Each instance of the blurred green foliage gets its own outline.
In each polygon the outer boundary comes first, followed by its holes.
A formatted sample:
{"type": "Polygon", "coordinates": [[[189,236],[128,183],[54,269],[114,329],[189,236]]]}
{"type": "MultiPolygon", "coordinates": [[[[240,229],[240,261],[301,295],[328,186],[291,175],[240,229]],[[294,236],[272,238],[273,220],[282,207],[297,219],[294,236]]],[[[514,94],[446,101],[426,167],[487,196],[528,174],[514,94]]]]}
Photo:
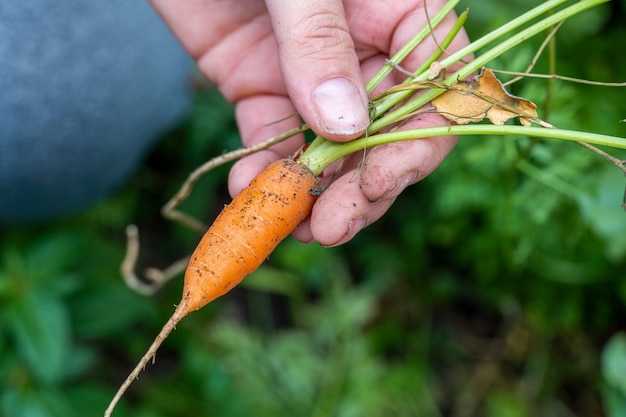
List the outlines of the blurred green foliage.
{"type": "MultiPolygon", "coordinates": [[[[181,323],[114,414],[119,417],[234,416],[626,416],[626,307],[626,214],[621,207],[625,182],[623,174],[608,162],[574,144],[524,138],[474,137],[461,139],[455,151],[433,175],[404,193],[386,216],[343,247],[329,249],[287,240],[244,285],[181,323]]],[[[198,237],[180,226],[165,222],[158,211],[190,171],[209,158],[239,145],[231,108],[214,90],[198,91],[193,112],[183,125],[163,139],[128,186],[90,211],[58,223],[3,229],[0,259],[0,415],[15,417],[98,416],[179,301],[180,281],[173,282],[153,298],[140,297],[125,286],[117,272],[124,253],[124,226],[137,222],[142,240],[141,264],[163,266],[191,251],[198,237]]],[[[556,38],[556,74],[606,81],[625,81],[625,2],[615,1],[567,22],[556,38]]],[[[526,79],[510,87],[513,93],[538,103],[541,116],[559,127],[624,136],[626,111],[623,90],[548,80],[526,79]]],[[[182,209],[209,221],[227,201],[225,166],[204,177],[182,209]]],[[[468,30],[472,39],[527,9],[529,2],[485,0],[471,3],[468,30]]],[[[536,38],[490,65],[495,69],[524,70],[542,40],[536,38]]],[[[535,72],[551,73],[549,59],[541,57],[535,72]]]]}

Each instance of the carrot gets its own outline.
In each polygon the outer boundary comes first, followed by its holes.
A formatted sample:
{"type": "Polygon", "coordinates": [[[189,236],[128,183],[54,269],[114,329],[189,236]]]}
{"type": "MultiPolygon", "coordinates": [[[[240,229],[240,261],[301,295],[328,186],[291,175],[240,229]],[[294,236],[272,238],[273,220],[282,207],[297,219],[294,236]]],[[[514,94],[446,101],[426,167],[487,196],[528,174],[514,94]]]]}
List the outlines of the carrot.
{"type": "Polygon", "coordinates": [[[120,387],[103,415],[109,417],[120,398],[145,367],[155,356],[157,350],[182,318],[228,292],[262,264],[278,244],[290,234],[310,213],[316,199],[318,180],[308,169],[292,159],[282,159],[271,164],[254,179],[219,215],[203,237],[192,255],[185,273],[182,299],[172,315],[145,354],[120,387]]]}

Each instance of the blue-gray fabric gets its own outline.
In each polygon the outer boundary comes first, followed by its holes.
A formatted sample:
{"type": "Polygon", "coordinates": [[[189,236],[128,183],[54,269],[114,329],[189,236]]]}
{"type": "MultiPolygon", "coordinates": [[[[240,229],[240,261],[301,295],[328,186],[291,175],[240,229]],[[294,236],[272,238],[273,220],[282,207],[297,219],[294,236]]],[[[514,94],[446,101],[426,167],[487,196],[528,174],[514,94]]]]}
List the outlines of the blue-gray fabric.
{"type": "Polygon", "coordinates": [[[169,129],[175,126],[189,110],[192,61],[145,0],[70,0],[58,1],[36,0],[8,0],[0,2],[0,224],[56,218],[87,207],[110,193],[134,172],[153,144],[169,129]]]}

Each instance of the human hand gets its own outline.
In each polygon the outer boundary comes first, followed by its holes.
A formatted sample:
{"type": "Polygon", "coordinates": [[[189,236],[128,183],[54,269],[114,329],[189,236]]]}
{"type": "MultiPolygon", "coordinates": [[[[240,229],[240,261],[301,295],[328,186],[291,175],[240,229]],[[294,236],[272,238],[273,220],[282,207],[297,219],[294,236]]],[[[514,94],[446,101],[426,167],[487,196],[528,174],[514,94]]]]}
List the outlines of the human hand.
{"type": "MultiPolygon", "coordinates": [[[[298,117],[287,117],[297,112],[315,133],[333,141],[348,141],[363,134],[369,122],[368,101],[363,82],[370,77],[428,21],[421,0],[411,0],[390,2],[381,0],[322,0],[310,1],[272,0],[189,1],[173,0],[151,0],[154,6],[205,74],[236,107],[236,117],[243,144],[249,146],[301,125],[298,117]]],[[[316,240],[322,245],[331,246],[347,242],[361,229],[381,217],[405,188],[429,175],[443,160],[454,146],[457,138],[436,137],[385,145],[369,150],[365,159],[355,154],[343,163],[339,174],[315,204],[311,217],[294,231],[294,237],[305,242],[316,240]]],[[[301,135],[238,161],[232,168],[229,179],[229,191],[235,196],[266,165],[274,160],[294,153],[303,143],[301,135]]],[[[438,47],[430,37],[402,62],[406,69],[416,68],[438,47]]],[[[448,124],[437,114],[426,113],[411,119],[402,128],[407,129],[448,124]]],[[[455,21],[451,14],[435,30],[438,39],[443,39],[455,21]]],[[[382,90],[402,81],[407,76],[393,72],[377,89],[382,90]]],[[[469,42],[462,31],[448,49],[453,52],[469,42]]],[[[442,0],[428,0],[428,15],[433,15],[446,3],[442,0]]]]}

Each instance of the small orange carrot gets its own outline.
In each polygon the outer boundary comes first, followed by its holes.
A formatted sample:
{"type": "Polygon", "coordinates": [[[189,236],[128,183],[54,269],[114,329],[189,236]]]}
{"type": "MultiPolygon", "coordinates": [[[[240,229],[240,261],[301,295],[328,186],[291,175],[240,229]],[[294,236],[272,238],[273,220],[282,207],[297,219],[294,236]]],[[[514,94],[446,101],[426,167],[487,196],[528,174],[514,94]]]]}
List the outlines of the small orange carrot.
{"type": "Polygon", "coordinates": [[[282,159],[271,164],[263,171],[223,210],[203,237],[192,255],[185,273],[182,300],[145,354],[120,387],[103,415],[109,417],[120,398],[145,367],[155,356],[157,350],[182,318],[228,292],[262,264],[278,244],[290,234],[310,213],[316,199],[315,192],[318,188],[318,179],[306,168],[292,159],[282,159]]]}

